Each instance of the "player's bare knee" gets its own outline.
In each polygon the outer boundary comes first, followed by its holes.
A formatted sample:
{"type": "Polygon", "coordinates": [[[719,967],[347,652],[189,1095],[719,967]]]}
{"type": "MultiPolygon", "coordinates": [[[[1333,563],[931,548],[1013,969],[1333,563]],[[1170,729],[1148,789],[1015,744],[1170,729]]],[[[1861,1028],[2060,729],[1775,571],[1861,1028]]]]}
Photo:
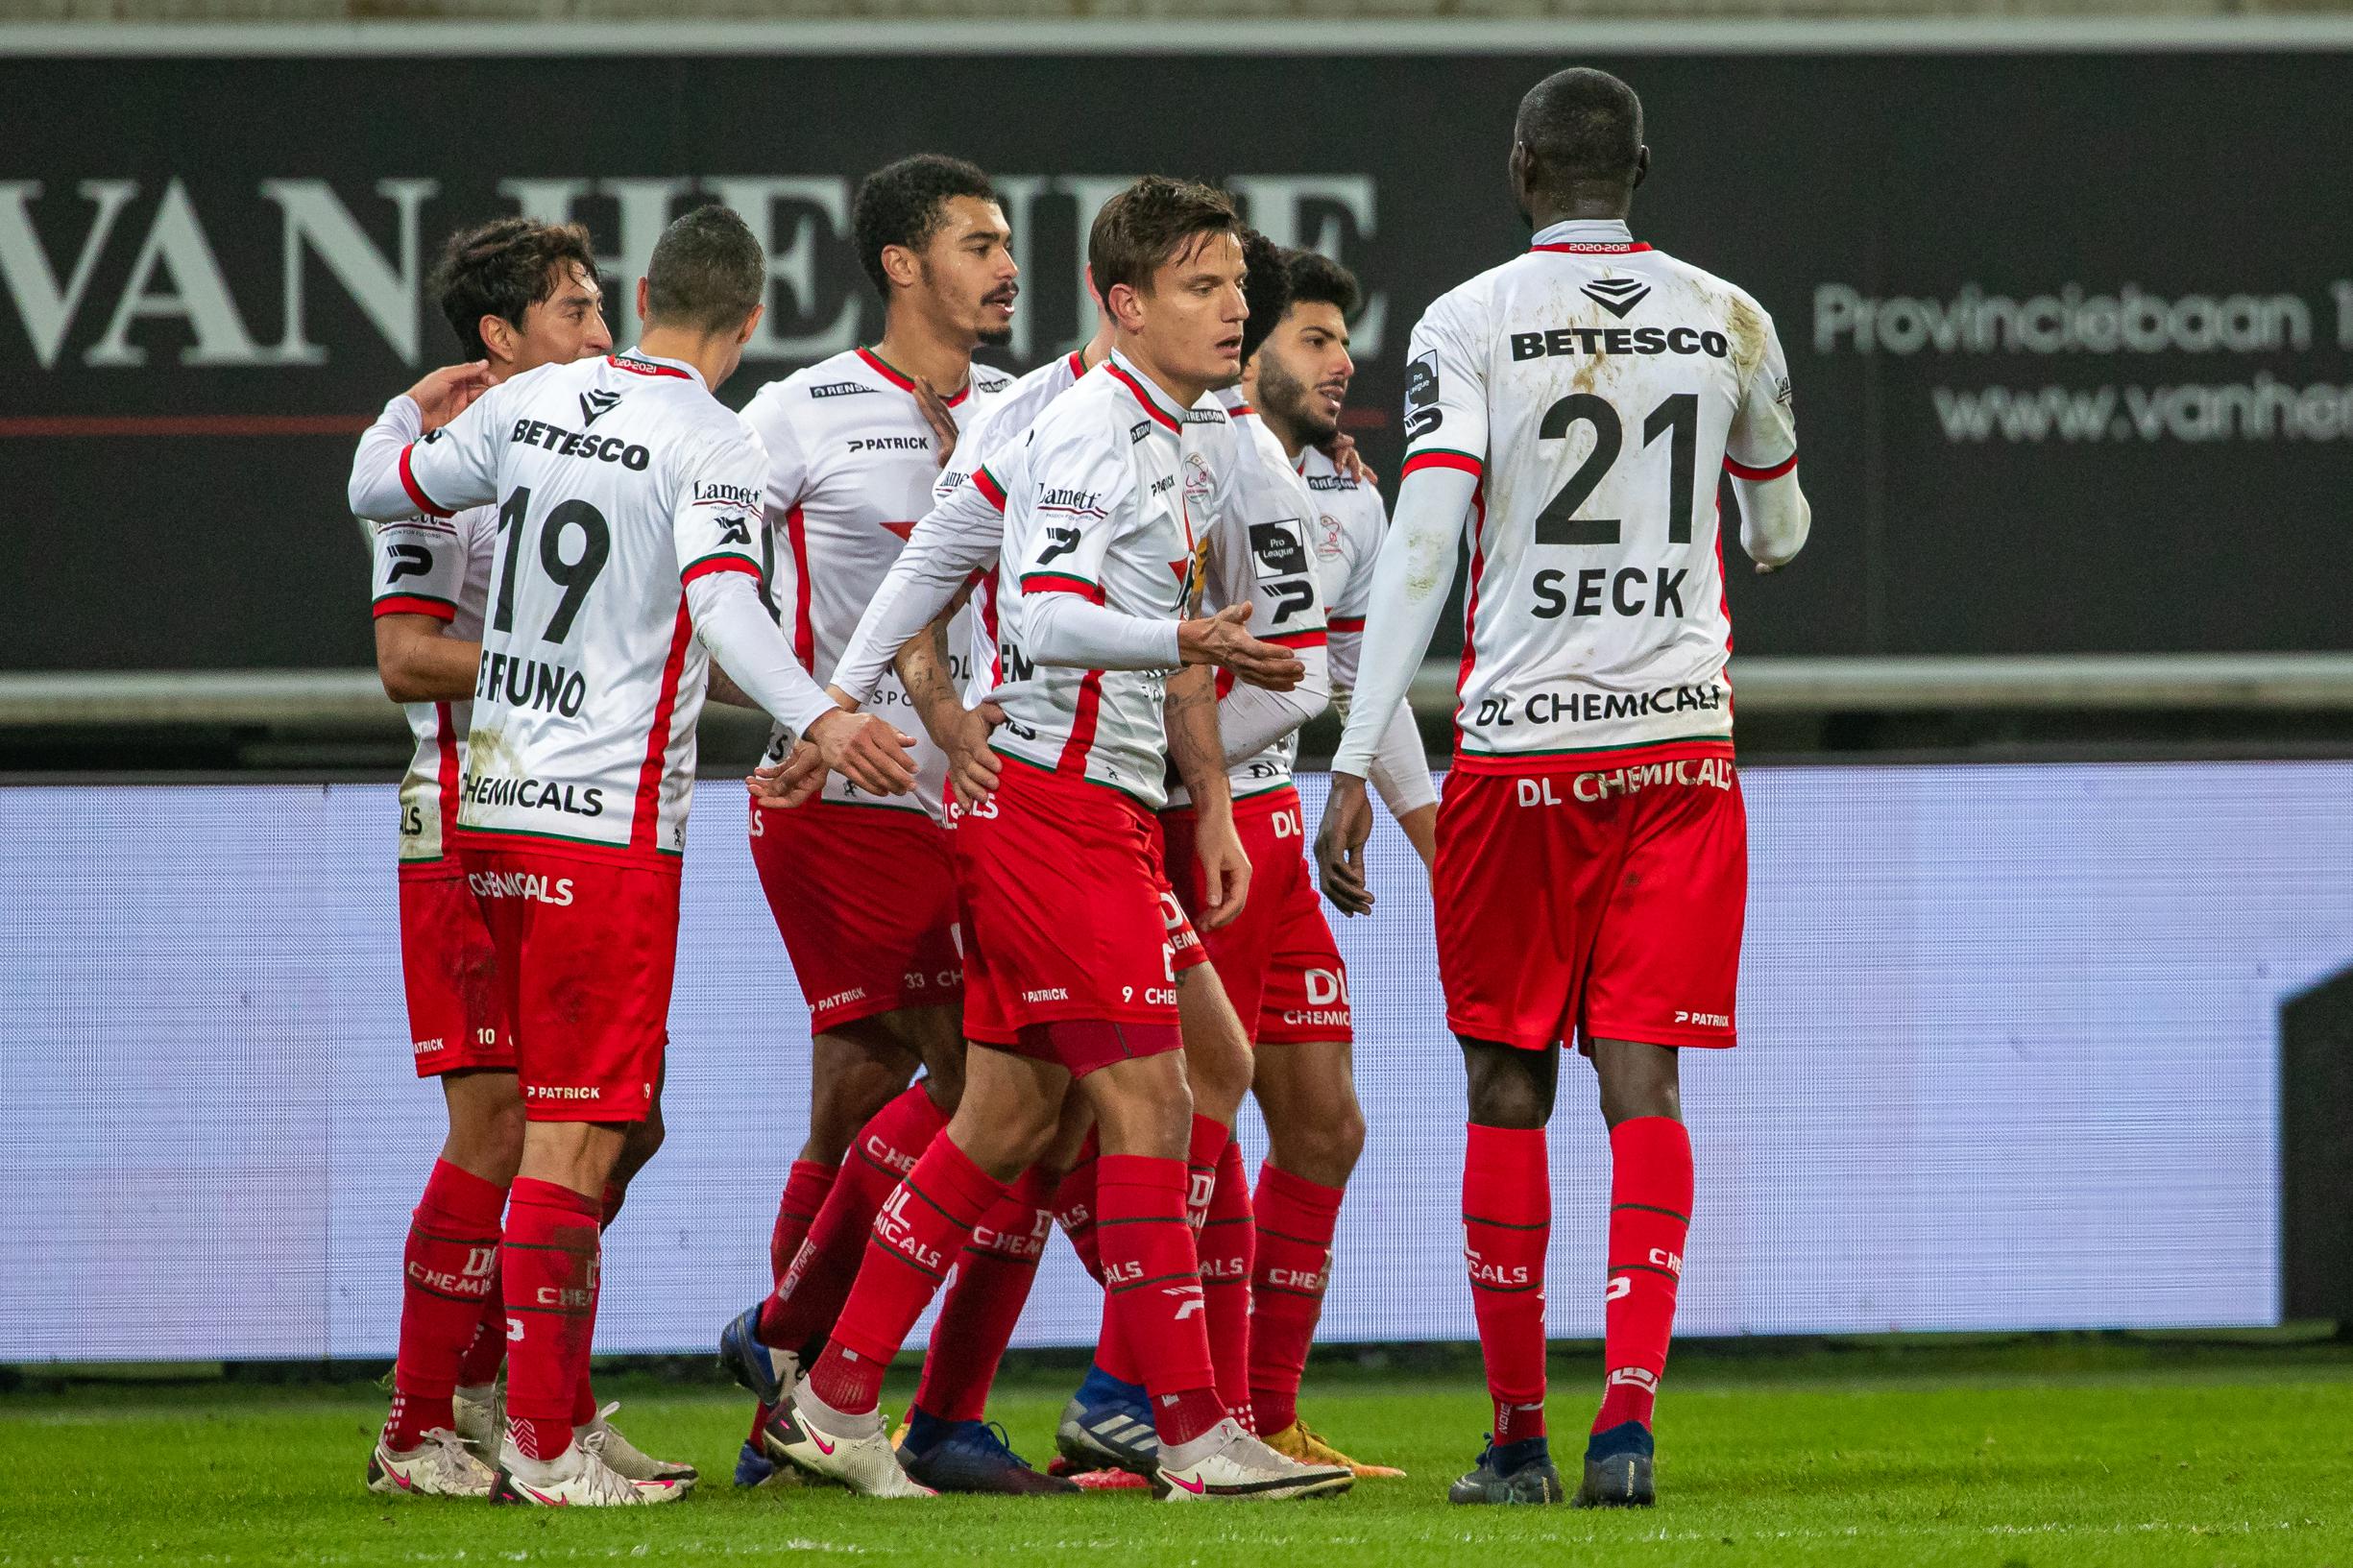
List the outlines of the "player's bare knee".
{"type": "Polygon", "coordinates": [[[1542,1127],[1550,1119],[1557,1088],[1558,1047],[1525,1049],[1499,1043],[1462,1038],[1470,1122],[1481,1125],[1521,1129],[1542,1127]]]}
{"type": "Polygon", "coordinates": [[[1593,1043],[1592,1059],[1599,1086],[1600,1109],[1607,1126],[1613,1127],[1626,1121],[1656,1116],[1680,1122],[1679,1054],[1676,1049],[1627,1041],[1602,1040],[1593,1043]]]}

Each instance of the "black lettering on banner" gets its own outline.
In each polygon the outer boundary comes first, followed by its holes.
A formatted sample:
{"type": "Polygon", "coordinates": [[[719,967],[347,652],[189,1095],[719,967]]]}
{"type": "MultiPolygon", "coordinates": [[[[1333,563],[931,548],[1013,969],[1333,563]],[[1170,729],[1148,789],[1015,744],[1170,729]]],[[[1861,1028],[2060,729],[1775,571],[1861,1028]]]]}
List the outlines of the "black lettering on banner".
{"type": "Polygon", "coordinates": [[[388,553],[391,563],[387,577],[387,587],[410,575],[424,575],[429,572],[433,559],[430,550],[422,544],[401,543],[391,546],[388,553]]]}

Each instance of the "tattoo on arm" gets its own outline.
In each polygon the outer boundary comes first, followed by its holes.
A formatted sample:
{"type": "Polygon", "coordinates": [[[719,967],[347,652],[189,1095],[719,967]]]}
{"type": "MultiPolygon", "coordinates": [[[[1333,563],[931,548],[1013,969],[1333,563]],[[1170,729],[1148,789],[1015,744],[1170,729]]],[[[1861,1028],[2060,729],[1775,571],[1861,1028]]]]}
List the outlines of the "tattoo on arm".
{"type": "Polygon", "coordinates": [[[925,633],[908,641],[894,658],[894,665],[921,722],[934,740],[946,745],[946,731],[962,712],[962,705],[955,686],[947,644],[947,615],[934,620],[925,633]]]}

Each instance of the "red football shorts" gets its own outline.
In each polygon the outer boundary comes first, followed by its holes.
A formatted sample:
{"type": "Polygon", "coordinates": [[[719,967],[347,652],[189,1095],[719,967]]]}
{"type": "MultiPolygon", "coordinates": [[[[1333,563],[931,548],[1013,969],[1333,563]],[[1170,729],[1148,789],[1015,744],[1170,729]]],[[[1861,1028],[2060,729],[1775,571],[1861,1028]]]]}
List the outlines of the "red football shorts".
{"type": "Polygon", "coordinates": [[[1060,1064],[1079,1076],[1118,1061],[1179,1049],[1174,937],[1192,930],[1179,912],[1172,926],[1156,825],[1149,810],[1114,789],[1007,759],[995,795],[980,808],[952,809],[954,856],[963,896],[966,971],[964,1031],[973,1042],[1060,1064]]]}
{"type": "MultiPolygon", "coordinates": [[[[1346,972],[1304,855],[1301,808],[1297,789],[1287,786],[1235,802],[1235,826],[1252,868],[1250,888],[1241,914],[1222,928],[1204,930],[1207,955],[1246,1028],[1259,1045],[1350,1040],[1352,1033],[1346,972]]],[[[1205,885],[1194,851],[1195,812],[1187,806],[1161,813],[1168,872],[1183,905],[1196,914],[1206,901],[1205,885]]]]}
{"type": "Polygon", "coordinates": [[[661,1077],[679,926],[680,877],[677,859],[607,860],[507,841],[495,848],[463,847],[462,862],[496,948],[498,974],[516,1036],[516,1069],[528,1120],[635,1122],[646,1118],[661,1077]]]}
{"type": "Polygon", "coordinates": [[[962,964],[957,950],[958,890],[945,833],[927,812],[813,800],[787,809],[750,806],[750,846],[756,869],[810,1009],[813,1034],[904,1007],[958,1004],[963,994],[962,964]]]}
{"type": "Polygon", "coordinates": [[[1745,811],[1728,742],[1644,748],[1582,760],[1460,760],[1448,775],[1438,820],[1434,884],[1438,953],[1450,1029],[1461,1035],[1534,1049],[1565,1040],[1618,1039],[1668,1047],[1730,1047],[1735,1043],[1734,1012],[1747,872],[1745,811]]]}
{"type": "Polygon", "coordinates": [[[399,876],[400,946],[416,1071],[421,1077],[472,1069],[515,1070],[515,1051],[498,982],[496,952],[480,909],[468,885],[462,865],[454,857],[400,865],[399,876]]]}

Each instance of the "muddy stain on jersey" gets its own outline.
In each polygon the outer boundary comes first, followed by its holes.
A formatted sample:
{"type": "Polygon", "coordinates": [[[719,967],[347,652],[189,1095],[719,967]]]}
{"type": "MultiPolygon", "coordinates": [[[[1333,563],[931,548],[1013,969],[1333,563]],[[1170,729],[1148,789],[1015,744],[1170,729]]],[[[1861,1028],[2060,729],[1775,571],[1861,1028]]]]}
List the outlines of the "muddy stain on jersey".
{"type": "Polygon", "coordinates": [[[1731,340],[1731,357],[1740,386],[1744,388],[1761,362],[1766,344],[1765,321],[1757,307],[1744,298],[1735,295],[1729,298],[1728,334],[1731,340]]]}

